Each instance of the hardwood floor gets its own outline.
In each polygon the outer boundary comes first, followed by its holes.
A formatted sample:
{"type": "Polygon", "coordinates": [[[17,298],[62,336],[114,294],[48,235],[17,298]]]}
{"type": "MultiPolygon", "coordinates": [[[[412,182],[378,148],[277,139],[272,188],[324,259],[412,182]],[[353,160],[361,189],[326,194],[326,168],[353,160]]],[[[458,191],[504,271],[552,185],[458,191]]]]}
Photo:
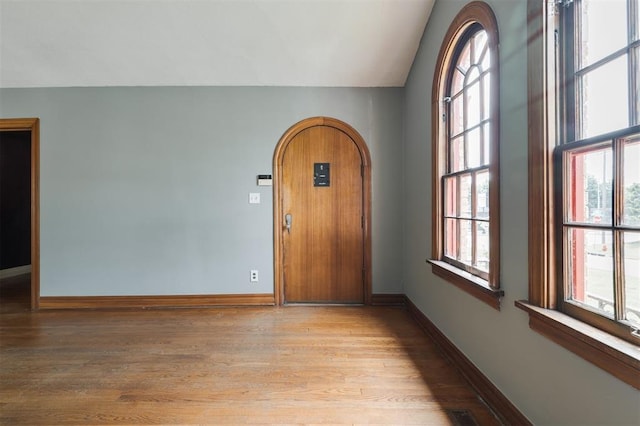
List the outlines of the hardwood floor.
{"type": "Polygon", "coordinates": [[[328,423],[337,424],[414,424],[495,425],[499,423],[453,368],[439,353],[403,307],[314,307],[296,306],[205,309],[178,309],[115,311],[48,311],[32,313],[19,309],[0,310],[0,424],[219,424],[223,423],[274,424],[328,423]],[[455,419],[447,410],[459,410],[455,419]]]}
{"type": "Polygon", "coordinates": [[[13,277],[0,279],[0,313],[8,313],[25,312],[30,311],[30,282],[31,274],[25,274],[13,277]]]}

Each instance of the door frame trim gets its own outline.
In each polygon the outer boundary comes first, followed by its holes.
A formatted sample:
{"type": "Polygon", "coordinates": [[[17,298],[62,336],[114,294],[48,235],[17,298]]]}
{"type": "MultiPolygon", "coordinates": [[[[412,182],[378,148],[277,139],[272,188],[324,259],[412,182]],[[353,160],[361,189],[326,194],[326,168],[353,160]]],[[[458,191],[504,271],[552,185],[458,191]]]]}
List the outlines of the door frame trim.
{"type": "Polygon", "coordinates": [[[354,142],[360,154],[362,163],[363,197],[363,213],[364,217],[363,236],[363,245],[364,263],[363,267],[364,305],[370,305],[372,296],[371,251],[371,160],[369,150],[362,136],[352,127],[348,124],[335,118],[319,116],[305,119],[291,126],[280,139],[274,151],[273,162],[274,181],[273,186],[273,205],[274,213],[273,220],[274,242],[274,293],[275,303],[278,307],[285,303],[284,292],[284,275],[283,266],[284,260],[281,220],[283,214],[280,182],[282,181],[282,164],[287,146],[298,133],[311,127],[324,126],[336,128],[350,137],[354,142]]]}
{"type": "Polygon", "coordinates": [[[31,209],[31,283],[30,306],[33,311],[39,309],[40,295],[40,208],[39,204],[40,146],[39,118],[22,118],[0,119],[0,131],[29,131],[31,136],[31,161],[30,165],[31,181],[30,189],[31,209]]]}

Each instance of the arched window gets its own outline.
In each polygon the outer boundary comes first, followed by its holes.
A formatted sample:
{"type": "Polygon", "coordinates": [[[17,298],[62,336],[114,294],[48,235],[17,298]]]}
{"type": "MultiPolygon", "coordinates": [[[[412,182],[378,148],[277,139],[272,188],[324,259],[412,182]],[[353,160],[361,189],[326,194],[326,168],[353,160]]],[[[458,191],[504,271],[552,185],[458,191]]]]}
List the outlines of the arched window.
{"type": "Polygon", "coordinates": [[[433,242],[431,262],[435,273],[498,308],[502,292],[499,287],[499,124],[498,35],[496,19],[489,6],[482,2],[472,2],[463,8],[450,27],[442,46],[435,73],[432,98],[433,114],[433,242]]]}

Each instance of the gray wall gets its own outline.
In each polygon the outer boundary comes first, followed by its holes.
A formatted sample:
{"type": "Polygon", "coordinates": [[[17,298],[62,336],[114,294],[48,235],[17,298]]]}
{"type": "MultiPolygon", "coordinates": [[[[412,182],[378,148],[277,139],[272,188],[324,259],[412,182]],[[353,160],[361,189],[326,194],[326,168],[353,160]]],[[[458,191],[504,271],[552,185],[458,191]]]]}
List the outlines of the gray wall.
{"type": "Polygon", "coordinates": [[[430,256],[431,238],[431,185],[430,104],[433,75],[441,42],[452,20],[467,1],[436,1],[406,88],[405,149],[404,161],[406,194],[421,194],[405,197],[404,224],[406,229],[404,247],[404,267],[405,293],[510,399],[535,424],[591,425],[640,424],[640,394],[636,390],[530,330],[526,313],[514,307],[514,301],[528,298],[527,214],[527,112],[526,1],[504,0],[488,0],[497,15],[500,33],[501,111],[501,282],[506,294],[499,312],[434,276],[425,260],[430,256]]]}
{"type": "Polygon", "coordinates": [[[355,127],[367,142],[372,157],[373,293],[401,293],[402,236],[401,213],[403,89],[221,88],[184,87],[180,88],[92,88],[0,89],[0,117],[39,117],[41,121],[41,296],[222,294],[273,293],[273,233],[272,188],[255,186],[257,174],[271,174],[273,151],[280,137],[291,125],[307,117],[321,115],[336,117],[355,127]],[[248,205],[249,192],[260,192],[262,204],[248,205]],[[249,283],[249,269],[260,270],[260,283],[249,283]]]}

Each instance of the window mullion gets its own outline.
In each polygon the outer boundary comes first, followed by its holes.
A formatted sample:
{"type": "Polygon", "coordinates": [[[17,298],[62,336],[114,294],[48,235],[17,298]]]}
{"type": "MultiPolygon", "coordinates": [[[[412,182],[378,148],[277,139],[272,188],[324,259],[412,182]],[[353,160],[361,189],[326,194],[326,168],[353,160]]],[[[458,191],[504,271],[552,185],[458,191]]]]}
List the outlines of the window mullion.
{"type": "Polygon", "coordinates": [[[443,100],[443,112],[442,116],[443,124],[445,131],[444,137],[446,141],[444,145],[445,149],[445,174],[451,173],[453,169],[452,166],[453,158],[452,149],[453,151],[453,146],[451,142],[452,133],[451,124],[451,114],[452,116],[451,108],[452,98],[448,94],[443,100]]]}
{"type": "Polygon", "coordinates": [[[613,246],[614,266],[613,275],[614,273],[614,297],[615,301],[614,305],[615,319],[618,321],[625,319],[625,295],[624,270],[623,235],[621,230],[614,230],[613,235],[614,242],[613,246]]]}
{"type": "Polygon", "coordinates": [[[571,260],[568,234],[569,230],[566,223],[569,216],[568,212],[570,204],[569,199],[565,194],[571,194],[572,192],[568,186],[573,180],[573,174],[576,170],[575,163],[577,160],[574,158],[570,159],[563,153],[556,155],[557,161],[554,179],[557,187],[562,189],[556,193],[557,200],[556,204],[556,214],[559,219],[556,223],[556,235],[560,236],[556,241],[556,251],[559,255],[560,264],[556,270],[557,298],[558,306],[564,306],[566,300],[570,299],[571,293],[570,280],[571,276],[569,272],[574,270],[571,260]],[[572,164],[569,165],[570,160],[572,164]]]}
{"type": "Polygon", "coordinates": [[[476,174],[474,171],[471,175],[471,218],[472,248],[471,265],[475,268],[477,264],[477,230],[475,218],[477,217],[477,204],[476,191],[476,174]]]}
{"type": "Polygon", "coordinates": [[[640,39],[640,29],[637,25],[636,15],[640,12],[639,7],[638,0],[627,0],[627,22],[628,46],[632,46],[628,49],[628,80],[629,94],[629,122],[631,126],[640,124],[640,79],[637,74],[640,72],[640,47],[634,46],[634,42],[640,39]]]}
{"type": "MultiPolygon", "coordinates": [[[[488,113],[485,109],[485,96],[489,96],[484,92],[484,79],[486,75],[485,72],[482,72],[478,80],[479,87],[479,91],[480,119],[480,123],[478,124],[480,131],[480,164],[482,165],[487,164],[487,160],[485,157],[485,143],[488,143],[485,140],[485,132],[484,130],[487,122],[490,126],[490,118],[488,113]]],[[[485,78],[491,78],[489,76],[485,78]]]]}
{"type": "Polygon", "coordinates": [[[455,179],[456,179],[456,216],[455,222],[456,226],[456,238],[455,236],[456,244],[455,257],[456,261],[460,259],[461,255],[461,246],[460,242],[461,228],[461,212],[462,198],[462,194],[460,190],[461,186],[461,175],[457,175],[455,179]]]}
{"type": "Polygon", "coordinates": [[[614,228],[619,228],[623,223],[624,195],[624,144],[625,138],[617,138],[613,140],[612,148],[613,158],[613,168],[612,172],[613,182],[612,206],[613,210],[613,224],[614,228]]]}
{"type": "Polygon", "coordinates": [[[623,231],[619,229],[623,222],[624,198],[624,161],[623,157],[624,149],[624,138],[618,138],[613,141],[612,147],[613,151],[613,200],[612,204],[613,212],[613,258],[614,263],[613,267],[614,279],[614,310],[616,322],[625,319],[625,285],[624,262],[624,238],[623,231]]]}
{"type": "Polygon", "coordinates": [[[629,122],[631,126],[640,124],[640,77],[637,76],[640,72],[640,47],[636,47],[629,50],[628,57],[629,93],[629,122]]]}
{"type": "Polygon", "coordinates": [[[467,76],[465,76],[465,80],[463,88],[462,100],[463,112],[463,133],[464,131],[463,140],[463,165],[462,169],[466,170],[468,167],[468,133],[468,104],[467,100],[468,92],[467,76]]]}
{"type": "Polygon", "coordinates": [[[639,0],[627,0],[627,22],[628,44],[631,45],[635,41],[640,39],[640,28],[638,28],[636,18],[639,12],[640,4],[639,0]]]}
{"type": "Polygon", "coordinates": [[[455,222],[456,228],[456,235],[455,260],[458,261],[461,257],[461,247],[460,240],[459,236],[461,235],[461,220],[458,218],[456,218],[456,224],[455,222]]]}

